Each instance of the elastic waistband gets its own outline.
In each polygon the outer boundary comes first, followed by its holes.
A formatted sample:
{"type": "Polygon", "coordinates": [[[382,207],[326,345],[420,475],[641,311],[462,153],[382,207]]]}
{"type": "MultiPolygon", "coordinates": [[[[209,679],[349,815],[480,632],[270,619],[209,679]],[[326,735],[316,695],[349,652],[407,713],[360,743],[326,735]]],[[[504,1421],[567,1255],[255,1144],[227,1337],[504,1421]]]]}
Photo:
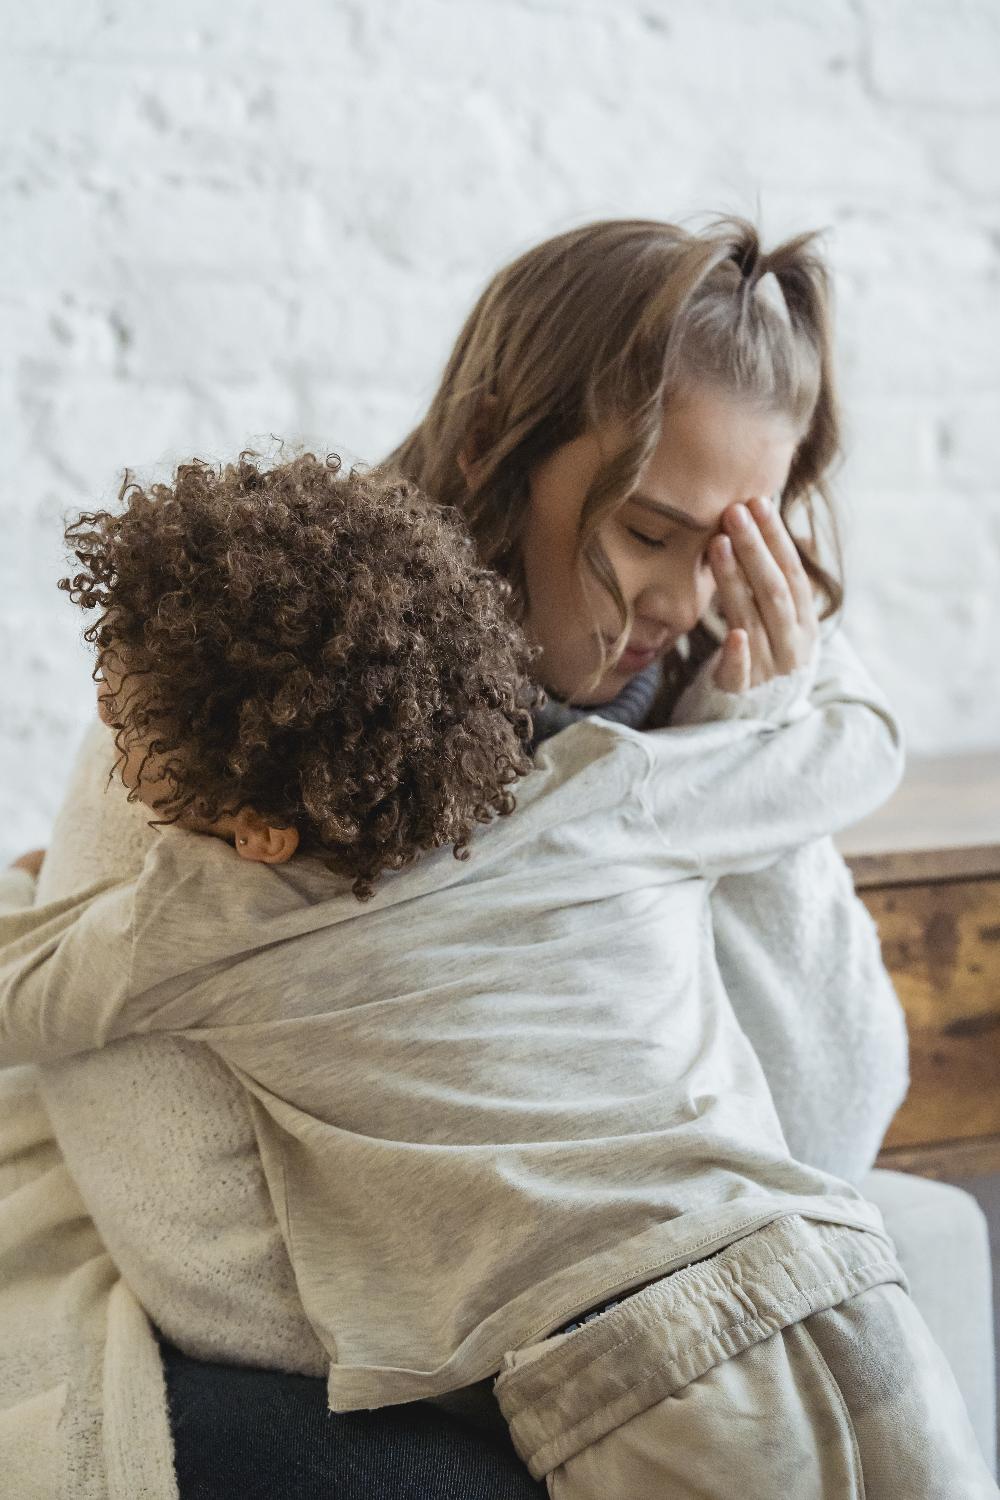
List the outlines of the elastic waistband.
{"type": "Polygon", "coordinates": [[[507,1355],[493,1392],[506,1418],[518,1452],[537,1479],[640,1412],[781,1329],[882,1283],[907,1283],[888,1241],[876,1233],[791,1215],[777,1219],[707,1259],[647,1285],[573,1331],[507,1355]]]}
{"type": "Polygon", "coordinates": [[[552,1338],[573,1332],[603,1315],[632,1296],[636,1295],[647,1286],[663,1278],[657,1277],[626,1292],[620,1293],[579,1314],[555,1330],[548,1338],[552,1338]]]}

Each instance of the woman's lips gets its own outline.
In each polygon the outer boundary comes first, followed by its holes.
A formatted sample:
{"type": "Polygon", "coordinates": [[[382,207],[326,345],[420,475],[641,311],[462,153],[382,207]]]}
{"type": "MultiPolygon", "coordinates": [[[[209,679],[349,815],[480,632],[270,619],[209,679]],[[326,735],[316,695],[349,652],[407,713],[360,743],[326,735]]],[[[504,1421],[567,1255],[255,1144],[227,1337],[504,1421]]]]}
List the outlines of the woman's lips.
{"type": "Polygon", "coordinates": [[[627,646],[619,659],[618,666],[629,671],[639,671],[651,665],[665,650],[665,645],[650,648],[646,647],[627,646]]]}

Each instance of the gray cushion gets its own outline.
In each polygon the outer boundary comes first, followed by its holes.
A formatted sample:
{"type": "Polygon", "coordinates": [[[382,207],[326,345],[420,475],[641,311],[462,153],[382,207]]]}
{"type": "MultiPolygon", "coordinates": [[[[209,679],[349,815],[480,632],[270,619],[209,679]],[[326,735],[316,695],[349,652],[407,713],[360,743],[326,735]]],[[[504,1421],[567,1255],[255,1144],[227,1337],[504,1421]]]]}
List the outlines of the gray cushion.
{"type": "Polygon", "coordinates": [[[880,1208],[908,1278],[913,1299],[952,1367],[986,1459],[996,1472],[996,1399],[990,1246],[986,1219],[974,1197],[957,1187],[907,1174],[881,1170],[870,1173],[859,1185],[862,1192],[880,1208]]]}

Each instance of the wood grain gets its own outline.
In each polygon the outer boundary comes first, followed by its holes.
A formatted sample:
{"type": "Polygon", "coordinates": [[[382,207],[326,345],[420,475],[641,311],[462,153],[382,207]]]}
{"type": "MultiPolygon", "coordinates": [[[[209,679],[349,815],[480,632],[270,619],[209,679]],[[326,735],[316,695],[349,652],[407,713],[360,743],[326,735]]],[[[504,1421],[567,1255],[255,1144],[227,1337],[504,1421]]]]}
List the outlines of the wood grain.
{"type": "Polygon", "coordinates": [[[911,1148],[887,1148],[880,1153],[876,1165],[881,1168],[911,1173],[943,1180],[1000,1173],[1000,1137],[990,1137],[975,1140],[942,1142],[938,1144],[911,1148]]]}
{"type": "Polygon", "coordinates": [[[862,897],[878,925],[886,965],[894,980],[907,1015],[911,1050],[911,1091],[887,1135],[886,1148],[937,1147],[1000,1138],[1000,879],[942,881],[925,885],[899,885],[863,890],[862,897]]]}
{"type": "Polygon", "coordinates": [[[852,872],[856,889],[861,890],[877,886],[933,882],[948,880],[1000,876],[1000,845],[977,846],[903,851],[874,855],[848,855],[846,861],[852,872]]]}

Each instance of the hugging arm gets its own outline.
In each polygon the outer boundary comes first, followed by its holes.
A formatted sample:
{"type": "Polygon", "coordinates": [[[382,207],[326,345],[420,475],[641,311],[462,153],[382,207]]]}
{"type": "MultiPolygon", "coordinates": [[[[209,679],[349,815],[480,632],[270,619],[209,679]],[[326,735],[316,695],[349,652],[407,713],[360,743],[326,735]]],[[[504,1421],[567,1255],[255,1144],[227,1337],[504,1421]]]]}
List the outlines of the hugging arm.
{"type": "Polygon", "coordinates": [[[0,913],[0,1066],[21,1063],[41,1063],[101,1046],[119,1034],[130,990],[134,886],[107,887],[104,882],[70,898],[37,907],[25,906],[0,913]]]}
{"type": "Polygon", "coordinates": [[[122,1037],[160,1031],[179,1033],[199,1031],[218,1003],[217,975],[239,957],[260,946],[263,915],[288,915],[284,887],[263,877],[270,900],[248,915],[241,882],[231,880],[237,857],[223,841],[169,828],[162,830],[135,880],[118,884],[105,880],[72,897],[4,913],[0,886],[0,1063],[46,1062],[102,1047],[122,1037]]]}

